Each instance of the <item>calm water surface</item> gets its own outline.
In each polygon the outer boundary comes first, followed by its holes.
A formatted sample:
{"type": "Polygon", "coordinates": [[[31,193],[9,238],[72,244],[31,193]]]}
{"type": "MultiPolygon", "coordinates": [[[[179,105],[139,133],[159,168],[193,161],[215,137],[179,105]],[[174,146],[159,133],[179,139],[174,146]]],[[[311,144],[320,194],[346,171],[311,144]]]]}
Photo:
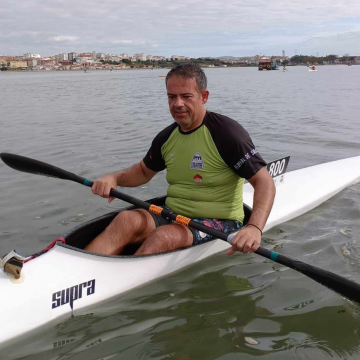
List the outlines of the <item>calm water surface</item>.
{"type": "MultiPolygon", "coordinates": [[[[358,359],[360,355],[359,307],[306,277],[253,254],[228,256],[220,253],[180,272],[149,284],[89,310],[81,316],[69,319],[32,334],[0,354],[0,359],[87,359],[255,359],[358,359]],[[258,344],[251,344],[244,338],[253,338],[258,344]]],[[[0,151],[32,157],[66,169],[85,177],[94,179],[106,173],[126,167],[142,159],[156,133],[173,121],[168,110],[163,76],[168,70],[90,72],[0,73],[0,151]]],[[[360,126],[359,109],[360,87],[360,66],[323,66],[316,72],[308,72],[306,67],[290,68],[286,71],[258,72],[255,68],[207,69],[210,97],[207,108],[235,118],[247,129],[261,154],[268,161],[287,155],[291,156],[288,171],[348,157],[360,155],[360,126]]],[[[28,255],[45,248],[52,240],[85,221],[126,205],[118,200],[109,205],[106,200],[93,196],[90,190],[74,183],[17,172],[0,163],[0,256],[14,249],[28,255]]],[[[311,212],[275,228],[265,234],[263,246],[360,282],[360,184],[348,188],[311,212]]],[[[166,189],[165,173],[160,173],[147,185],[125,191],[144,200],[164,193],[166,189]]]]}

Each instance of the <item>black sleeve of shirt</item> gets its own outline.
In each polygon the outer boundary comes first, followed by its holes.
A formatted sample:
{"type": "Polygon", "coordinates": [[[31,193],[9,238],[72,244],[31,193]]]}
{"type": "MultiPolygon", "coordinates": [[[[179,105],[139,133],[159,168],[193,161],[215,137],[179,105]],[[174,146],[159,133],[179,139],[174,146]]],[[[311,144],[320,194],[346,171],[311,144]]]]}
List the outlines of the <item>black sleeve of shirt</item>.
{"type": "Polygon", "coordinates": [[[161,149],[163,145],[168,139],[173,131],[178,126],[175,122],[164,129],[153,139],[152,144],[146,155],[143,160],[147,168],[153,171],[158,172],[163,170],[166,168],[164,160],[162,156],[161,149]]]}
{"type": "Polygon", "coordinates": [[[237,174],[242,178],[249,179],[259,171],[262,167],[266,166],[266,163],[257,151],[247,131],[237,122],[225,116],[211,112],[208,112],[204,120],[204,124],[208,127],[214,142],[218,150],[220,155],[226,164],[237,174]]]}

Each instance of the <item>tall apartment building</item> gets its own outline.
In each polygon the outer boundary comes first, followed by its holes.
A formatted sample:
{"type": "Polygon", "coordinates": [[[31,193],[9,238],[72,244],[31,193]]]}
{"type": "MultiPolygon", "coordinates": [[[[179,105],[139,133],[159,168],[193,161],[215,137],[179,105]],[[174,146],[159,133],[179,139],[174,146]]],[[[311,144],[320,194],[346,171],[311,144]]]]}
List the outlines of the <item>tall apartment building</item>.
{"type": "Polygon", "coordinates": [[[68,61],[68,53],[63,53],[61,54],[60,54],[56,57],[61,61],[68,61]]]}
{"type": "Polygon", "coordinates": [[[70,61],[74,61],[74,60],[78,55],[78,53],[74,52],[70,52],[72,53],[68,53],[68,60],[70,61]]]}

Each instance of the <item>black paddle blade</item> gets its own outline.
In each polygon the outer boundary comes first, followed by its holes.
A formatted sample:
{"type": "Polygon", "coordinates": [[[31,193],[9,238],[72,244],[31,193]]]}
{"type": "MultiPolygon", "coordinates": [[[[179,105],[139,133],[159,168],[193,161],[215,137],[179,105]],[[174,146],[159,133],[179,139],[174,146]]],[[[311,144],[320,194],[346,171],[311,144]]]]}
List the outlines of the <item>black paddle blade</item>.
{"type": "Polygon", "coordinates": [[[81,178],[74,174],[62,169],[46,163],[33,159],[18,155],[7,153],[0,153],[0,157],[5,164],[14,169],[23,172],[50,177],[58,178],[62,179],[75,181],[83,184],[85,179],[81,178]]]}

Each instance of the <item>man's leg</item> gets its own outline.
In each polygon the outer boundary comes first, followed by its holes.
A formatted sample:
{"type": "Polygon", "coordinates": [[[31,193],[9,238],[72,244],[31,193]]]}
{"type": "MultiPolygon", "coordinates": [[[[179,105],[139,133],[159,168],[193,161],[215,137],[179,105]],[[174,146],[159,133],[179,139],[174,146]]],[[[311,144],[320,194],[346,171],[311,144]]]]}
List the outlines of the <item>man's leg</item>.
{"type": "Polygon", "coordinates": [[[191,246],[193,242],[193,235],[191,231],[183,225],[174,223],[173,224],[165,225],[157,228],[146,238],[141,246],[135,254],[136,255],[145,255],[164,252],[191,246]]]}
{"type": "Polygon", "coordinates": [[[102,254],[111,255],[119,255],[126,245],[132,243],[137,243],[141,244],[155,228],[155,222],[152,216],[147,211],[140,209],[135,210],[125,210],[120,212],[109,225],[107,228],[85,247],[85,250],[102,254]]]}
{"type": "MultiPolygon", "coordinates": [[[[144,255],[164,252],[199,244],[213,240],[215,237],[213,236],[195,229],[191,230],[183,225],[174,223],[169,225],[164,225],[155,229],[143,243],[135,254],[136,255],[144,255]]],[[[228,234],[235,232],[241,229],[242,225],[243,224],[236,220],[203,219],[192,219],[195,221],[206,226],[228,234]]]]}

